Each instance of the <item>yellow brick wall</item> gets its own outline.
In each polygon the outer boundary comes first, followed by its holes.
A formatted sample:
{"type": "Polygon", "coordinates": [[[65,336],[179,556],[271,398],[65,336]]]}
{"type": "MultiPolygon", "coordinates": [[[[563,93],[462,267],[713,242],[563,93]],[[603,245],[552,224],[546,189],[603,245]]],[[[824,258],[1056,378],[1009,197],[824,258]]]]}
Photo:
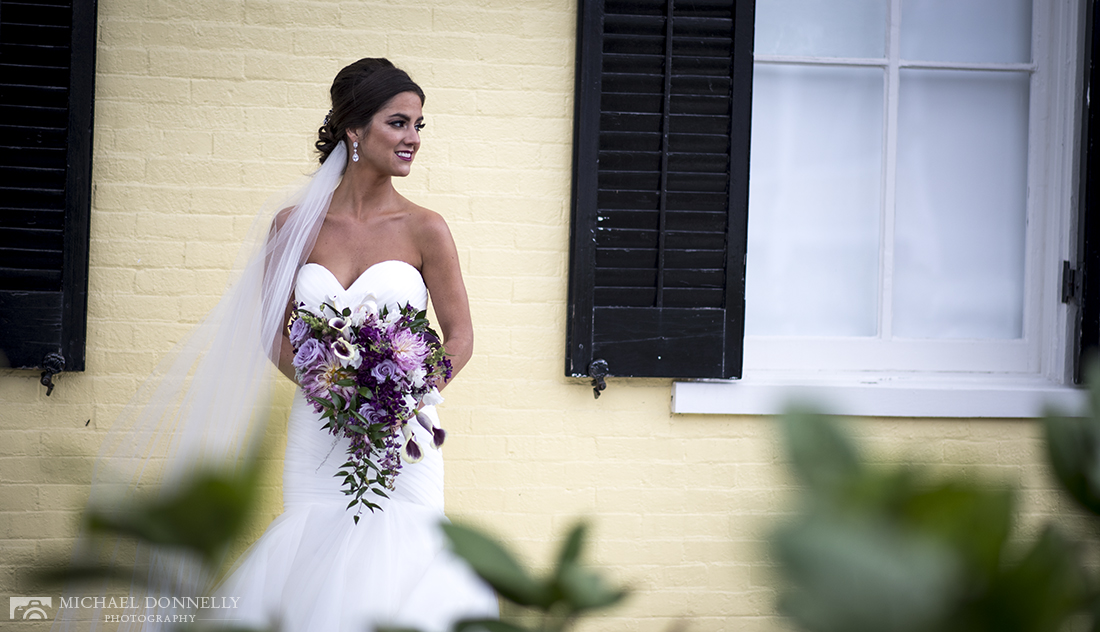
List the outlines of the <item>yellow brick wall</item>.
{"type": "MultiPolygon", "coordinates": [[[[448,217],[461,254],[477,330],[476,355],[446,395],[448,513],[490,526],[534,562],[544,563],[552,543],[577,514],[594,519],[594,558],[636,591],[628,603],[586,630],[662,630],[687,617],[693,630],[782,630],[773,613],[771,575],[760,541],[767,526],[783,514],[787,481],[769,419],[670,415],[668,380],[615,380],[597,402],[587,384],[562,376],[566,310],[575,4],[545,0],[409,0],[391,3],[307,0],[99,0],[99,15],[87,372],[62,375],[49,399],[31,372],[0,371],[0,596],[36,594],[35,569],[68,553],[101,436],[157,359],[217,300],[240,241],[265,197],[312,168],[311,138],[327,109],[327,87],[338,68],[362,56],[387,56],[407,70],[427,91],[425,140],[412,175],[398,185],[408,197],[448,217]]],[[[882,462],[917,456],[948,470],[988,469],[1025,484],[1025,510],[1032,525],[1065,505],[1049,492],[1033,422],[897,419],[852,423],[882,462]]],[[[278,460],[266,475],[264,511],[253,536],[280,510],[278,460]]],[[[276,455],[285,439],[275,427],[268,441],[276,455]]]]}

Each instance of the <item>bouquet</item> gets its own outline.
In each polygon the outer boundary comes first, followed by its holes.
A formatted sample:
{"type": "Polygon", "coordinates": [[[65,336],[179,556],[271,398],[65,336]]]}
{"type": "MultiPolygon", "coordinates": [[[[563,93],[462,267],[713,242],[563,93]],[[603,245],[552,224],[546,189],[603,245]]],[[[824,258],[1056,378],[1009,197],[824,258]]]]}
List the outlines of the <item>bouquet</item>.
{"type": "Polygon", "coordinates": [[[432,405],[443,401],[437,389],[451,378],[451,364],[435,331],[430,327],[425,313],[408,304],[395,310],[381,307],[369,295],[360,307],[340,309],[324,302],[316,314],[301,303],[290,316],[289,333],[295,352],[293,363],[298,381],[306,398],[326,422],[323,427],[339,438],[350,437],[349,458],[335,475],[344,478],[344,493],[354,497],[347,508],[360,504],[372,510],[379,508],[367,491],[387,498],[384,489],[391,489],[403,462],[417,462],[424,456],[409,424],[414,419],[432,434],[431,447],[439,449],[446,433],[418,409],[423,405],[432,405]]]}

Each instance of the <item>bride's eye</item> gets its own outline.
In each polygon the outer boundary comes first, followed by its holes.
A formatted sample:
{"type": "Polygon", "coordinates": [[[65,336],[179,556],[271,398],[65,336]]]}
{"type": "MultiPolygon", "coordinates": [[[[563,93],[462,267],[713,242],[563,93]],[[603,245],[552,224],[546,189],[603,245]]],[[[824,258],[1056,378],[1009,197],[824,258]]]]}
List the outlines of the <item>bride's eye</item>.
{"type": "Polygon", "coordinates": [[[415,131],[420,132],[426,127],[426,123],[422,122],[417,122],[414,126],[415,131]]]}

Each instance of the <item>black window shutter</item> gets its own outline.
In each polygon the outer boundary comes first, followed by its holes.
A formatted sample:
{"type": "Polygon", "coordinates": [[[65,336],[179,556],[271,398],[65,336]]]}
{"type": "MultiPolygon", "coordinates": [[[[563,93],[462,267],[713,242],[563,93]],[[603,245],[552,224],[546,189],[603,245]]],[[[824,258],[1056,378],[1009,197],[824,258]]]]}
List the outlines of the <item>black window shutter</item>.
{"type": "Polygon", "coordinates": [[[0,348],[13,368],[62,368],[68,371],[85,370],[85,348],[95,55],[96,0],[24,0],[0,4],[0,348]]]}
{"type": "Polygon", "coordinates": [[[1100,42],[1097,37],[1097,22],[1100,16],[1096,10],[1096,0],[1087,3],[1083,71],[1083,95],[1081,177],[1081,189],[1078,213],[1076,274],[1071,273],[1064,265],[1063,274],[1073,274],[1074,279],[1064,280],[1063,298],[1075,297],[1077,306],[1074,336],[1074,382],[1082,383],[1085,361],[1096,354],[1096,350],[1100,345],[1100,258],[1100,214],[1095,210],[1100,203],[1100,108],[1092,107],[1090,96],[1091,88],[1100,86],[1100,42]]]}
{"type": "Polygon", "coordinates": [[[594,361],[604,360],[611,376],[732,378],[741,376],[754,4],[748,0],[580,0],[578,20],[571,259],[566,375],[587,376],[594,361]]]}

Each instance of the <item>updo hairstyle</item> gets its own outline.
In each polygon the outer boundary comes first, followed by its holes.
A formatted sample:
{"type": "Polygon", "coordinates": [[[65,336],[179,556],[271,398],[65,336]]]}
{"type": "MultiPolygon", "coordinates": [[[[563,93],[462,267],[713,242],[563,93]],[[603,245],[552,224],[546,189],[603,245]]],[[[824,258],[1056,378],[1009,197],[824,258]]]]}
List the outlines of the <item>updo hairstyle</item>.
{"type": "Polygon", "coordinates": [[[394,97],[405,92],[413,92],[419,97],[422,105],[426,99],[422,89],[403,71],[384,58],[364,58],[345,67],[336,76],[330,89],[332,110],[325,123],[318,129],[318,139],[315,145],[320,154],[319,159],[322,164],[341,140],[345,140],[347,130],[366,126],[377,112],[394,97]]]}

